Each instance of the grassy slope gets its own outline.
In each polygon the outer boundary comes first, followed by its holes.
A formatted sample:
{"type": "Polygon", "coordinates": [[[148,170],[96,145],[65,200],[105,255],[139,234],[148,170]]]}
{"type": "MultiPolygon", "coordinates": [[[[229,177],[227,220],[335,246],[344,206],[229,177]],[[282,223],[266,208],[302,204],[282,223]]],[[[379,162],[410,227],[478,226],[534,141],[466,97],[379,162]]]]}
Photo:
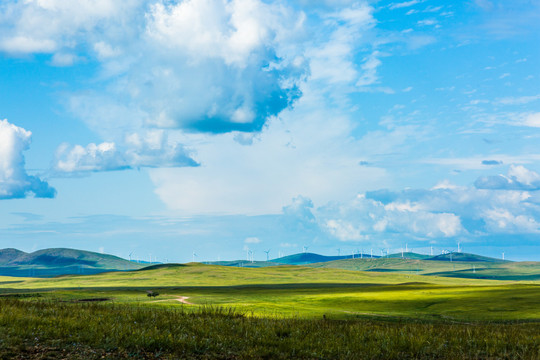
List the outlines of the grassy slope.
{"type": "Polygon", "coordinates": [[[339,269],[361,271],[374,271],[407,274],[414,274],[438,276],[476,279],[511,280],[540,280],[540,262],[493,262],[489,261],[483,262],[445,261],[423,260],[419,260],[395,258],[381,258],[379,259],[351,259],[306,265],[311,267],[339,269]]]}
{"type": "Polygon", "coordinates": [[[427,255],[410,252],[405,252],[402,254],[403,253],[388,254],[390,255],[384,257],[388,258],[402,258],[402,257],[406,259],[427,259],[431,257],[430,255],[427,255]]]}
{"type": "MultiPolygon", "coordinates": [[[[270,260],[272,262],[283,264],[294,265],[302,265],[314,263],[332,261],[345,259],[353,257],[351,255],[335,256],[328,256],[312,253],[307,252],[305,253],[300,253],[286,256],[270,260]]],[[[364,258],[370,255],[363,254],[364,258]]]]}
{"type": "Polygon", "coordinates": [[[337,318],[348,318],[362,316],[393,316],[411,318],[449,317],[455,319],[497,320],[522,319],[540,319],[540,285],[536,282],[515,283],[472,279],[457,279],[442,277],[373,272],[364,272],[294,266],[283,266],[252,269],[192,264],[186,266],[170,267],[161,267],[151,270],[83,276],[69,276],[51,279],[26,279],[22,282],[11,283],[9,278],[0,279],[0,293],[47,291],[46,297],[65,299],[77,299],[93,297],[111,298],[118,303],[136,303],[157,306],[181,306],[176,298],[187,295],[192,303],[229,306],[258,315],[271,316],[286,316],[319,317],[324,314],[337,318]],[[146,297],[146,290],[158,291],[161,295],[153,300],[146,297]]]}
{"type": "Polygon", "coordinates": [[[440,261],[454,261],[475,262],[485,262],[504,263],[504,260],[483,256],[475,254],[467,253],[459,252],[461,253],[450,253],[438,255],[433,257],[429,258],[429,260],[440,261]]]}

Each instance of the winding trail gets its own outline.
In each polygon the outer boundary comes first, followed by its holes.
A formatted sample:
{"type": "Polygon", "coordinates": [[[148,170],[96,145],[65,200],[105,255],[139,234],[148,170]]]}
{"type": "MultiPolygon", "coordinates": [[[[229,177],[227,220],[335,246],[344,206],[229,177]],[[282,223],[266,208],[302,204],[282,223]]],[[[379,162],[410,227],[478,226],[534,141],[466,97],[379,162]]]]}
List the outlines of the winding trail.
{"type": "Polygon", "coordinates": [[[175,299],[174,300],[178,301],[184,304],[191,305],[195,305],[192,303],[187,301],[188,298],[189,300],[189,297],[184,296],[180,296],[182,297],[179,297],[175,299]]]}
{"type": "Polygon", "coordinates": [[[182,296],[171,299],[165,299],[155,300],[151,302],[160,302],[171,301],[171,300],[180,302],[180,303],[188,305],[196,305],[186,300],[190,298],[186,296],[182,296]]]}

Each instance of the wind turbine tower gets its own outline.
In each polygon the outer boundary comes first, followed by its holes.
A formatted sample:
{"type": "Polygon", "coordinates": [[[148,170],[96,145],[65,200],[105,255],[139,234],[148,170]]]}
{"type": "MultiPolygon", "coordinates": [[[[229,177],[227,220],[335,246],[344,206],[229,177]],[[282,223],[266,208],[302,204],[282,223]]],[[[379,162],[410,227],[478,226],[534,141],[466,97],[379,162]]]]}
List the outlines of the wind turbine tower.
{"type": "Polygon", "coordinates": [[[371,253],[371,258],[373,258],[373,250],[371,247],[371,252],[370,255],[371,253]]]}
{"type": "Polygon", "coordinates": [[[432,257],[433,255],[433,248],[431,245],[431,250],[430,248],[431,251],[430,253],[432,257]]]}
{"type": "Polygon", "coordinates": [[[129,260],[131,263],[131,257],[133,253],[132,251],[129,255],[129,260]]]}
{"type": "Polygon", "coordinates": [[[195,262],[195,257],[196,259],[197,255],[193,250],[192,257],[192,262],[195,262]]]}
{"type": "Polygon", "coordinates": [[[457,252],[460,253],[461,251],[460,242],[458,242],[457,246],[458,244],[458,248],[457,252]]]}
{"type": "Polygon", "coordinates": [[[505,258],[505,255],[504,257],[505,253],[503,251],[502,253],[502,260],[506,259],[505,258]]]}
{"type": "Polygon", "coordinates": [[[405,251],[407,254],[409,252],[408,248],[408,244],[406,242],[406,246],[405,251]]]}
{"type": "Polygon", "coordinates": [[[266,251],[264,251],[266,254],[266,261],[269,261],[269,255],[270,249],[266,251]]]}

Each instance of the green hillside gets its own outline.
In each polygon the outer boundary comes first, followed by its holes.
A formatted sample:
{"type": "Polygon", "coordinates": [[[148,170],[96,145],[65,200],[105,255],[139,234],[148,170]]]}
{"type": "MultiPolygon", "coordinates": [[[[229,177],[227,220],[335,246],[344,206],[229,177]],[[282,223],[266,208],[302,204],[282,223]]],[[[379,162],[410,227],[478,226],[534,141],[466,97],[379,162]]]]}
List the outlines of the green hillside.
{"type": "MultiPolygon", "coordinates": [[[[306,252],[304,253],[300,253],[278,258],[269,261],[275,263],[293,265],[303,265],[315,263],[333,261],[338,260],[349,259],[353,258],[352,255],[336,256],[329,256],[321,255],[313,253],[306,252]]],[[[354,257],[358,257],[369,258],[371,255],[363,254],[356,254],[354,257]]],[[[377,258],[377,256],[373,256],[373,258],[377,258]]]]}
{"type": "Polygon", "coordinates": [[[52,276],[71,274],[92,274],[106,271],[117,270],[135,270],[143,267],[146,265],[136,263],[111,255],[73,249],[59,248],[53,249],[45,249],[30,253],[26,253],[15,249],[4,249],[0,250],[0,275],[9,276],[29,276],[33,277],[52,276]]]}
{"type": "Polygon", "coordinates": [[[384,257],[387,258],[394,258],[413,259],[427,259],[431,257],[430,255],[420,254],[412,252],[405,252],[403,253],[399,252],[401,253],[390,254],[384,257]]]}
{"type": "Polygon", "coordinates": [[[474,262],[504,262],[504,260],[474,254],[458,252],[453,252],[451,253],[443,254],[432,257],[426,260],[441,261],[453,261],[474,262]]]}
{"type": "Polygon", "coordinates": [[[208,262],[204,262],[204,264],[211,265],[227,266],[238,267],[255,268],[273,266],[285,265],[286,264],[272,261],[257,261],[237,260],[231,261],[222,261],[208,262]]]}
{"type": "Polygon", "coordinates": [[[506,280],[540,280],[540,262],[523,262],[481,261],[476,259],[470,262],[464,261],[458,261],[434,260],[431,258],[424,260],[419,260],[395,258],[381,258],[377,259],[350,259],[305,265],[311,267],[376,272],[411,274],[434,276],[479,279],[506,280]]]}

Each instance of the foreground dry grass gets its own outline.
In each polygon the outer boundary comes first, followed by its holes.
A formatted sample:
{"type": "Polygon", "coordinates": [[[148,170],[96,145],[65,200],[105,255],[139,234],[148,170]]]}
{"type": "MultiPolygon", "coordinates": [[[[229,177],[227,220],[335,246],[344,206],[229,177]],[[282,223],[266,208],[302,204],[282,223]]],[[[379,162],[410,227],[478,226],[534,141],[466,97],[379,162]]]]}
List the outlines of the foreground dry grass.
{"type": "Polygon", "coordinates": [[[540,359],[540,322],[485,322],[465,323],[442,321],[425,321],[368,318],[355,320],[305,319],[273,319],[248,317],[229,309],[201,307],[196,312],[186,312],[181,309],[153,308],[144,306],[62,302],[37,299],[1,298],[0,303],[0,359],[89,359],[112,358],[168,359],[185,358],[228,359],[481,359],[540,359]]]}

